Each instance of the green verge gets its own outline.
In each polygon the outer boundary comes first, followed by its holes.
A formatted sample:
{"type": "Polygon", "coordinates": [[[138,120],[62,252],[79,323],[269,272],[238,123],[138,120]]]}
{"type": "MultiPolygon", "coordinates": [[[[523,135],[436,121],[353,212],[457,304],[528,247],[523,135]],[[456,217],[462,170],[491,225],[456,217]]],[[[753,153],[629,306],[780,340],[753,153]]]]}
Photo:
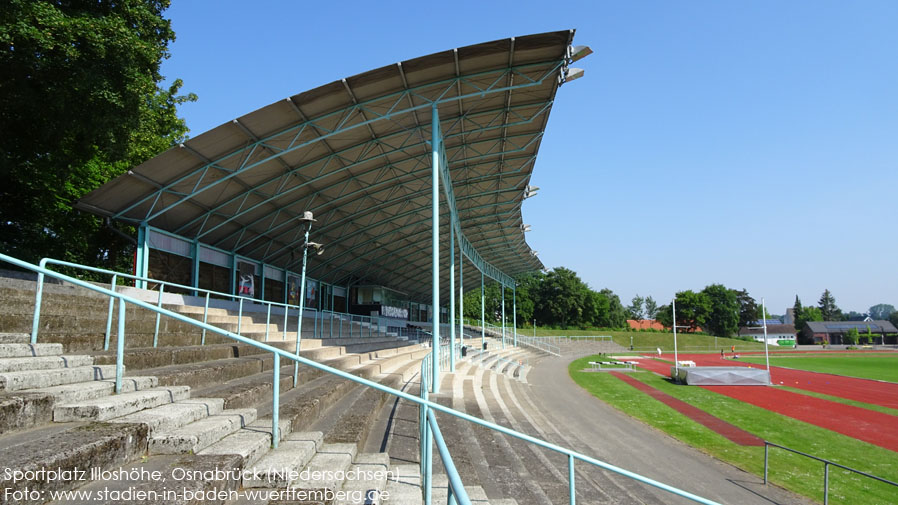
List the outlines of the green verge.
{"type": "MultiPolygon", "coordinates": [[[[888,354],[869,354],[865,352],[849,353],[827,355],[814,354],[809,356],[803,356],[799,354],[771,356],[771,365],[816,372],[827,373],[851,377],[863,378],[893,382],[898,382],[898,353],[888,354]]],[[[762,364],[764,360],[764,356],[745,356],[743,361],[762,364]]]]}
{"type": "MultiPolygon", "coordinates": [[[[541,329],[537,328],[536,337],[557,336],[611,336],[613,341],[622,347],[629,348],[631,344],[631,338],[636,351],[654,351],[657,347],[666,352],[674,351],[673,332],[649,332],[605,330],[601,329],[583,330],[567,330],[541,329]]],[[[734,344],[737,350],[764,350],[764,343],[731,338],[716,337],[702,334],[677,333],[677,347],[682,352],[718,352],[722,349],[728,352],[734,344]]],[[[533,336],[533,329],[518,329],[518,335],[533,336]]]]}
{"type": "MultiPolygon", "coordinates": [[[[647,372],[633,372],[630,376],[769,441],[823,458],[894,481],[898,481],[898,458],[894,452],[718,394],[704,388],[676,385],[655,374],[647,372]]],[[[761,477],[764,463],[764,448],[740,446],[610,375],[580,372],[594,356],[574,360],[569,367],[569,373],[575,382],[602,401],[714,457],[761,477]]],[[[823,465],[813,460],[771,447],[769,477],[772,483],[819,501],[823,499],[823,465]]],[[[898,502],[898,488],[842,470],[831,468],[829,500],[833,504],[893,504],[898,502]]]]}

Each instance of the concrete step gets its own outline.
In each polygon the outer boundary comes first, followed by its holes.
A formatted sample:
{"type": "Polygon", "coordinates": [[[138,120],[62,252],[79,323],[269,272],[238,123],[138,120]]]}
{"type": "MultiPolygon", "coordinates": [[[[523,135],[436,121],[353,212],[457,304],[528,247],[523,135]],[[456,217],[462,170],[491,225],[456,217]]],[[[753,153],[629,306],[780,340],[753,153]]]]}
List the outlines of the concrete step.
{"type": "Polygon", "coordinates": [[[148,450],[149,454],[179,454],[196,453],[255,421],[256,409],[236,409],[234,410],[224,410],[217,414],[207,417],[173,430],[156,432],[149,440],[148,450]]]}
{"type": "Polygon", "coordinates": [[[0,391],[16,391],[83,382],[111,379],[115,378],[115,365],[105,366],[86,366],[71,368],[61,368],[49,370],[25,371],[0,373],[0,391]]]}
{"type": "Polygon", "coordinates": [[[226,436],[219,441],[196,453],[200,456],[221,455],[236,455],[241,456],[242,466],[246,467],[255,463],[265,455],[271,447],[270,423],[269,430],[265,431],[254,429],[241,429],[232,434],[226,436]]]}
{"type": "Polygon", "coordinates": [[[0,343],[0,358],[30,357],[45,356],[56,356],[63,354],[63,347],[61,344],[49,343],[27,344],[29,343],[0,343]]]}
{"type": "Polygon", "coordinates": [[[30,340],[30,335],[26,333],[0,333],[0,344],[27,344],[30,340]]]}
{"type": "Polygon", "coordinates": [[[223,409],[223,400],[216,398],[191,398],[137,412],[114,419],[109,422],[124,423],[139,423],[147,426],[149,437],[160,432],[172,431],[183,426],[207,417],[220,414],[223,409]]]}
{"type": "Polygon", "coordinates": [[[290,483],[290,487],[310,491],[338,490],[343,485],[343,481],[336,478],[347,471],[352,463],[357,453],[357,448],[355,444],[330,444],[324,443],[302,471],[305,476],[318,478],[303,478],[297,479],[290,483]]]}
{"type": "Polygon", "coordinates": [[[398,505],[422,505],[423,499],[421,488],[420,469],[418,465],[410,464],[404,464],[402,465],[392,465],[389,470],[395,478],[389,479],[386,485],[386,490],[389,494],[389,499],[387,503],[398,505]]]}
{"type": "MultiPolygon", "coordinates": [[[[145,454],[147,438],[146,427],[137,424],[79,423],[74,425],[56,424],[0,437],[0,452],[3,456],[3,467],[26,472],[38,472],[42,469],[88,471],[92,468],[111,470],[138,459],[145,454]]],[[[86,482],[75,479],[48,479],[37,473],[15,482],[11,473],[0,472],[0,488],[11,494],[15,491],[39,492],[46,496],[49,491],[67,490],[86,482]]],[[[9,504],[41,503],[46,500],[17,500],[4,496],[2,503],[9,504]]]]}
{"type": "Polygon", "coordinates": [[[34,370],[43,370],[65,368],[73,368],[93,365],[93,357],[85,355],[73,355],[69,356],[48,356],[26,357],[16,357],[0,358],[0,373],[25,371],[34,370]]]}
{"type": "Polygon", "coordinates": [[[298,472],[307,465],[323,443],[323,434],[319,432],[295,432],[289,434],[277,449],[272,450],[264,456],[250,468],[250,479],[244,479],[243,486],[249,488],[285,488],[289,483],[289,475],[293,472],[298,472]]]}
{"type": "MultiPolygon", "coordinates": [[[[26,389],[21,393],[34,393],[47,394],[53,397],[57,404],[63,404],[91,400],[108,396],[114,393],[115,384],[114,380],[101,380],[61,385],[37,389],[26,389]]],[[[146,390],[157,386],[158,382],[154,376],[135,376],[133,377],[124,377],[122,381],[122,393],[146,390]]]]}
{"type": "Polygon", "coordinates": [[[147,409],[189,398],[190,394],[190,388],[182,386],[175,386],[171,387],[157,387],[142,391],[137,391],[84,401],[58,405],[54,407],[53,418],[55,422],[67,422],[83,420],[103,421],[112,419],[147,409]]]}
{"type": "Polygon", "coordinates": [[[356,505],[363,503],[381,504],[380,498],[387,485],[387,471],[389,467],[389,455],[385,453],[364,453],[357,455],[349,469],[349,474],[359,476],[359,478],[345,480],[342,487],[344,497],[334,501],[334,505],[356,505]]]}

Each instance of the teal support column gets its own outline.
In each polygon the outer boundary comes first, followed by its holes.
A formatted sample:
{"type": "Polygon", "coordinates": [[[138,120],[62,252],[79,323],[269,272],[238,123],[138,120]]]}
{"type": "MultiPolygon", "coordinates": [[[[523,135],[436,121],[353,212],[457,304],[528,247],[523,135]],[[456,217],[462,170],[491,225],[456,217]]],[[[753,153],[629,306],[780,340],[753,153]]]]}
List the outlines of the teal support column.
{"type": "Polygon", "coordinates": [[[450,355],[449,364],[449,372],[455,372],[455,337],[455,272],[455,238],[454,227],[450,225],[450,283],[449,290],[450,288],[449,325],[450,340],[449,351],[450,355]]]}
{"type": "Polygon", "coordinates": [[[514,347],[517,347],[516,314],[516,284],[513,288],[513,343],[514,347]]]}
{"type": "Polygon", "coordinates": [[[256,298],[265,301],[265,265],[264,261],[261,265],[261,283],[260,292],[255,296],[256,298]]]}
{"type": "MultiPolygon", "coordinates": [[[[148,271],[149,243],[149,232],[148,228],[145,224],[141,224],[138,229],[138,233],[136,249],[135,275],[139,277],[147,277],[148,271]]],[[[147,285],[146,281],[138,280],[134,286],[140,289],[146,289],[147,285]]]]}
{"type": "MultiPolygon", "coordinates": [[[[306,268],[310,228],[311,230],[311,223],[310,221],[305,231],[303,250],[303,258],[302,271],[300,281],[299,306],[297,320],[297,334],[295,348],[295,354],[299,355],[301,350],[302,326],[303,311],[305,299],[306,268]]],[[[294,362],[293,383],[294,389],[297,385],[299,368],[299,362],[294,362]]]]}
{"type": "Polygon", "coordinates": [[[502,321],[502,348],[505,349],[506,345],[506,325],[505,302],[505,285],[500,283],[501,285],[501,305],[502,309],[501,313],[502,321]]]}
{"type": "Polygon", "coordinates": [[[431,123],[432,131],[432,175],[431,179],[432,185],[432,306],[433,310],[432,325],[432,350],[433,358],[431,387],[433,393],[439,393],[439,366],[440,362],[439,355],[440,348],[439,325],[440,320],[439,293],[439,175],[440,153],[440,129],[438,109],[435,104],[432,108],[432,119],[431,123]]]}
{"type": "MultiPolygon", "coordinates": [[[[200,246],[199,242],[195,240],[193,244],[192,252],[192,256],[193,264],[192,269],[191,284],[193,288],[198,288],[199,281],[200,259],[200,246]]],[[[193,296],[199,296],[199,292],[195,289],[193,292],[193,296]]]]}
{"type": "MultiPolygon", "coordinates": [[[[229,293],[236,296],[236,286],[237,264],[237,260],[235,255],[231,253],[230,257],[231,263],[231,269],[229,285],[229,293]]],[[[232,302],[236,298],[232,296],[232,302]]]]}
{"type": "Polygon", "coordinates": [[[482,350],[485,344],[485,298],[484,279],[484,275],[481,270],[481,339],[482,337],[481,346],[482,350]]]}
{"type": "Polygon", "coordinates": [[[461,251],[461,242],[459,242],[459,289],[458,293],[459,301],[459,335],[460,345],[464,347],[464,330],[463,332],[464,324],[463,299],[463,269],[464,257],[461,251]]]}

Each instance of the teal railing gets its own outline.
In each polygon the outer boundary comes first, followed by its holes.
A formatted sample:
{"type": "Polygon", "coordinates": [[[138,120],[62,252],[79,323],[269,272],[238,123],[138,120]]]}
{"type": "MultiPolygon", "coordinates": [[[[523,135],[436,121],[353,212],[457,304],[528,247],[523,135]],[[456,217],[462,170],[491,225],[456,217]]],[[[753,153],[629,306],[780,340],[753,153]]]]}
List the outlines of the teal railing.
{"type": "MultiPolygon", "coordinates": [[[[107,296],[119,302],[116,354],[115,393],[119,394],[122,390],[122,383],[126,320],[126,305],[130,304],[163,315],[271,353],[273,357],[272,428],[272,447],[278,447],[279,419],[280,359],[284,358],[357,383],[414,403],[426,409],[429,436],[425,436],[421,464],[432,469],[432,453],[428,437],[436,444],[445,466],[455,477],[450,474],[450,498],[448,503],[471,504],[452,464],[447,447],[440,434],[434,413],[438,412],[449,415],[565,455],[568,459],[570,504],[575,505],[575,462],[580,461],[618,474],[696,502],[708,505],[721,505],[715,502],[580,453],[484,420],[425,399],[351,374],[295,354],[191,318],[187,316],[115,291],[35,265],[23,261],[1,253],[0,260],[7,263],[70,283],[107,296]]],[[[425,505],[431,505],[430,496],[426,496],[425,505]]]]}
{"type": "MultiPolygon", "coordinates": [[[[203,293],[205,299],[203,317],[203,323],[207,322],[210,297],[229,299],[238,303],[238,322],[237,333],[241,334],[245,302],[266,306],[265,341],[268,341],[272,322],[272,307],[277,308],[283,312],[282,339],[286,340],[287,336],[288,317],[291,311],[295,311],[297,320],[297,341],[301,338],[300,306],[277,302],[263,300],[225,293],[98,268],[87,266],[50,258],[43,258],[39,264],[46,269],[48,265],[56,265],[111,276],[110,290],[115,291],[119,279],[124,279],[152,283],[158,286],[157,306],[162,308],[165,289],[178,289],[196,293],[203,293]]],[[[303,307],[301,311],[309,313],[309,317],[313,318],[313,338],[322,338],[324,333],[324,321],[330,322],[328,336],[342,338],[343,334],[344,322],[348,322],[348,338],[370,336],[381,331],[379,319],[368,316],[317,310],[313,308],[303,307]],[[338,322],[338,334],[334,335],[334,321],[338,322]],[[353,332],[354,325],[358,326],[353,332]]],[[[35,298],[35,310],[32,328],[32,342],[36,342],[41,312],[44,274],[39,272],[35,298]]],[[[104,350],[108,350],[112,324],[114,306],[110,298],[104,344],[104,350]]],[[[161,315],[157,313],[153,344],[157,347],[161,315]]],[[[206,330],[202,330],[202,343],[205,343],[206,330]]]]}

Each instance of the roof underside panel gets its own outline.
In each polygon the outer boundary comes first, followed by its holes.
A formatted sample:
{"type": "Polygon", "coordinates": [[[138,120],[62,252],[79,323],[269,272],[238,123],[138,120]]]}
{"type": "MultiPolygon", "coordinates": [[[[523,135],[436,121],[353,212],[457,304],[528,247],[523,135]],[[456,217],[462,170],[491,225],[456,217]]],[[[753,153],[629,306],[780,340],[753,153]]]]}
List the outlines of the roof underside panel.
{"type": "MultiPolygon", "coordinates": [[[[325,244],[328,252],[310,260],[310,275],[331,284],[358,282],[384,284],[425,300],[430,291],[431,171],[431,110],[437,107],[462,232],[485,260],[512,276],[544,267],[523,239],[521,205],[559,82],[569,62],[566,55],[574,33],[569,30],[495,41],[438,53],[379,68],[281,100],[211,130],[144,163],[84,197],[78,207],[125,222],[142,223],[280,267],[296,268],[302,238],[295,218],[310,210],[316,217],[311,239],[325,244]]],[[[441,255],[449,254],[449,213],[443,202],[441,255]]]]}

